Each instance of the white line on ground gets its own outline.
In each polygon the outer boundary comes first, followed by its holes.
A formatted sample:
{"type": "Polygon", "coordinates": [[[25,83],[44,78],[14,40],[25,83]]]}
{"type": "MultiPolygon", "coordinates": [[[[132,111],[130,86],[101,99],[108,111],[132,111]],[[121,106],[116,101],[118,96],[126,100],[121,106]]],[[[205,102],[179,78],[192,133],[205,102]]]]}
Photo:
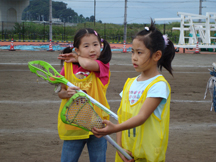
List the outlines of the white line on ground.
{"type": "Polygon", "coordinates": [[[62,101],[58,100],[60,101],[47,100],[43,100],[31,101],[21,101],[7,100],[3,100],[5,101],[0,101],[0,103],[5,104],[37,104],[52,103],[59,103],[62,101]]]}
{"type": "MultiPolygon", "coordinates": [[[[203,72],[179,72],[175,71],[172,73],[176,74],[178,73],[182,73],[195,74],[208,73],[209,73],[209,71],[203,72]]],[[[111,71],[111,73],[115,72],[119,73],[118,72],[122,73],[125,72],[135,72],[135,69],[134,71],[111,71]]],[[[163,71],[166,73],[168,73],[168,71],[163,71]]]]}
{"type": "MultiPolygon", "coordinates": [[[[172,67],[207,67],[205,68],[209,67],[213,67],[210,65],[172,65],[172,67]]],[[[0,65],[28,65],[28,63],[0,63],[0,65]]],[[[110,65],[114,65],[127,66],[132,66],[132,64],[122,64],[110,63],[110,65]]],[[[49,63],[54,66],[57,65],[61,65],[59,64],[53,63],[49,63]]]]}
{"type": "Polygon", "coordinates": [[[34,129],[0,129],[0,133],[6,133],[4,134],[13,133],[31,133],[36,134],[34,133],[51,134],[58,134],[58,131],[54,129],[41,128],[38,128],[34,129]]]}
{"type": "Polygon", "coordinates": [[[197,103],[195,102],[200,103],[209,103],[213,101],[207,100],[171,100],[171,102],[172,102],[176,103],[174,102],[182,103],[197,103]]]}
{"type": "Polygon", "coordinates": [[[28,63],[0,63],[0,65],[28,65],[28,63]]]}
{"type": "MultiPolygon", "coordinates": [[[[40,128],[31,129],[27,128],[22,128],[24,129],[0,129],[0,130],[1,136],[4,136],[4,134],[28,134],[26,133],[33,134],[51,134],[56,135],[58,134],[58,130],[56,129],[40,128]]],[[[172,130],[183,130],[187,129],[191,131],[193,128],[193,130],[200,129],[212,129],[216,127],[216,124],[214,123],[196,123],[198,124],[192,123],[185,123],[187,124],[182,123],[180,124],[170,124],[169,129],[172,130]],[[188,124],[187,125],[187,126],[184,125],[188,124]]]]}
{"type": "MultiPolygon", "coordinates": [[[[209,67],[207,68],[211,67],[210,68],[213,66],[209,65],[172,65],[172,67],[194,67],[198,68],[199,67],[204,67],[202,68],[206,67],[205,68],[209,67]]],[[[111,64],[109,65],[114,65],[127,66],[132,66],[132,64],[111,64]]]]}
{"type": "Polygon", "coordinates": [[[9,70],[5,69],[7,70],[0,70],[0,71],[4,72],[8,72],[21,71],[28,71],[29,72],[31,70],[27,70],[15,69],[7,69],[9,70]]]}
{"type": "MultiPolygon", "coordinates": [[[[7,69],[9,70],[5,69],[7,70],[0,70],[0,72],[8,72],[23,71],[30,72],[30,70],[26,70],[12,69],[7,69]]],[[[174,71],[173,73],[175,73],[173,74],[181,73],[184,74],[182,73],[194,74],[209,73],[208,71],[204,72],[178,72],[174,71]]],[[[131,72],[135,72],[135,70],[133,71],[111,71],[111,73],[124,73],[127,72],[125,73],[131,72]]],[[[165,71],[163,71],[167,73],[169,72],[165,71]]]]}
{"type": "MultiPolygon", "coordinates": [[[[60,101],[46,100],[28,101],[22,101],[6,100],[1,100],[0,103],[5,104],[37,104],[52,103],[59,103],[62,101],[58,100],[60,101]]],[[[209,100],[171,100],[171,102],[178,103],[211,103],[211,101],[209,100]]],[[[121,102],[121,100],[108,100],[108,102],[121,102]]]]}

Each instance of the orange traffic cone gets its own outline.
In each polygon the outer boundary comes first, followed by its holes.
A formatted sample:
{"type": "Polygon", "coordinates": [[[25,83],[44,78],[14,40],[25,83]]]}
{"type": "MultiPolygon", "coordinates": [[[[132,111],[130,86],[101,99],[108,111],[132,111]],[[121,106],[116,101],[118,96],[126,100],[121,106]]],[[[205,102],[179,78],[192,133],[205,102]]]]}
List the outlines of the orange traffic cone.
{"type": "Polygon", "coordinates": [[[52,51],[50,52],[54,51],[52,46],[52,42],[50,38],[49,49],[48,51],[52,51]]]}
{"type": "Polygon", "coordinates": [[[125,41],[124,40],[123,49],[123,53],[126,53],[127,52],[126,45],[125,41]]]}
{"type": "Polygon", "coordinates": [[[196,48],[194,54],[200,54],[198,43],[197,41],[196,48]]]}
{"type": "Polygon", "coordinates": [[[9,51],[15,51],[13,42],[13,38],[12,37],[10,47],[9,51]]]}

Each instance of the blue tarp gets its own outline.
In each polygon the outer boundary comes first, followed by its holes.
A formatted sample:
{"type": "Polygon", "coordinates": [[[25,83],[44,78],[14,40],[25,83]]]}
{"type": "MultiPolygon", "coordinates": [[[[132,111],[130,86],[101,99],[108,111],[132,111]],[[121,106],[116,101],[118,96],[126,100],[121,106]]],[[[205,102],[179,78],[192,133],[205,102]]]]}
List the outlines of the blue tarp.
{"type": "MultiPolygon", "coordinates": [[[[17,50],[21,50],[34,51],[38,51],[49,50],[49,45],[38,45],[40,46],[32,45],[18,45],[14,46],[14,49],[17,50]]],[[[66,47],[63,47],[59,45],[53,45],[52,47],[54,51],[61,51],[66,47]]],[[[10,45],[6,46],[0,46],[0,49],[4,50],[8,50],[10,49],[10,45]]],[[[119,51],[119,52],[123,50],[121,49],[110,49],[113,51],[119,51]]],[[[126,49],[128,50],[126,51],[131,51],[131,47],[130,47],[126,49]]]]}

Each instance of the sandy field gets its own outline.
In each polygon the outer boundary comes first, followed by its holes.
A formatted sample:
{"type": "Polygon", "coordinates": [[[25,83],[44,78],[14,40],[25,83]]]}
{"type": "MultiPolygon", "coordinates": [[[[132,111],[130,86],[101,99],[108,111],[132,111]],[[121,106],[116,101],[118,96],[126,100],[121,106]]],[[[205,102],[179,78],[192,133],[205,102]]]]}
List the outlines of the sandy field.
{"type": "MultiPolygon", "coordinates": [[[[30,51],[10,51],[2,50],[0,53],[0,112],[0,162],[60,162],[62,143],[58,136],[57,127],[57,116],[60,103],[60,100],[54,92],[54,87],[50,85],[29,71],[27,63],[33,60],[43,60],[48,62],[54,66],[60,72],[60,62],[57,58],[59,51],[54,52],[40,51],[36,52],[30,51]]],[[[210,76],[208,69],[211,69],[211,64],[216,61],[216,54],[187,54],[183,54],[177,53],[173,62],[174,78],[164,69],[162,73],[171,85],[172,92],[170,123],[170,131],[169,142],[166,157],[166,162],[216,162],[216,142],[215,138],[216,132],[216,115],[214,111],[210,111],[211,102],[209,92],[205,101],[203,98],[207,82],[210,76]]],[[[118,53],[113,53],[113,57],[111,61],[111,81],[107,93],[107,98],[112,111],[117,112],[120,103],[120,99],[119,95],[127,78],[139,75],[132,67],[130,57],[131,53],[118,53]]],[[[112,146],[108,144],[107,157],[107,162],[114,162],[115,150],[112,146]]],[[[87,148],[85,148],[78,162],[87,162],[89,161],[87,148]]],[[[111,135],[115,140],[115,133],[111,135]]]]}

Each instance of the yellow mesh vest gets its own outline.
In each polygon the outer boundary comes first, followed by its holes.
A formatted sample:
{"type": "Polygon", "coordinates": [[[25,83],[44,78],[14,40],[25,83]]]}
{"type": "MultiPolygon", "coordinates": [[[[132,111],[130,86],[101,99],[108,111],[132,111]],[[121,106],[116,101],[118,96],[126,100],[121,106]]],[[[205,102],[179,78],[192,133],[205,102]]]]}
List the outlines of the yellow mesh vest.
{"type": "MultiPolygon", "coordinates": [[[[170,102],[171,98],[170,93],[166,103],[164,106],[161,116],[161,120],[152,113],[146,121],[142,125],[132,129],[128,130],[122,131],[122,145],[125,149],[130,151],[137,162],[165,162],[165,156],[168,143],[169,126],[170,110],[170,102]]],[[[121,123],[129,119],[133,116],[136,116],[139,112],[146,98],[148,90],[150,89],[152,85],[160,81],[166,82],[168,86],[171,94],[170,86],[163,76],[159,76],[152,82],[147,86],[139,100],[134,104],[130,106],[129,97],[129,93],[130,87],[135,78],[130,78],[127,80],[123,89],[122,100],[118,111],[119,123],[121,123]]],[[[120,157],[116,153],[116,162],[122,161],[120,157]]]]}
{"type": "MultiPolygon", "coordinates": [[[[81,90],[85,90],[87,93],[89,95],[99,102],[105,106],[105,107],[110,108],[106,98],[106,91],[110,82],[110,78],[108,82],[105,86],[104,86],[100,80],[100,79],[96,77],[96,76],[92,71],[86,78],[82,79],[80,79],[76,78],[73,72],[73,68],[72,63],[64,63],[65,74],[65,78],[75,85],[75,86],[80,87],[81,90]]],[[[62,99],[58,115],[58,130],[59,136],[61,140],[69,140],[86,139],[90,137],[88,136],[93,134],[92,133],[84,130],[77,127],[64,124],[61,120],[60,115],[61,111],[68,99],[62,99]]],[[[96,106],[94,106],[94,107],[96,111],[102,119],[104,119],[109,120],[109,116],[103,111],[96,106]]],[[[110,77],[110,73],[109,71],[109,75],[110,77]]]]}

